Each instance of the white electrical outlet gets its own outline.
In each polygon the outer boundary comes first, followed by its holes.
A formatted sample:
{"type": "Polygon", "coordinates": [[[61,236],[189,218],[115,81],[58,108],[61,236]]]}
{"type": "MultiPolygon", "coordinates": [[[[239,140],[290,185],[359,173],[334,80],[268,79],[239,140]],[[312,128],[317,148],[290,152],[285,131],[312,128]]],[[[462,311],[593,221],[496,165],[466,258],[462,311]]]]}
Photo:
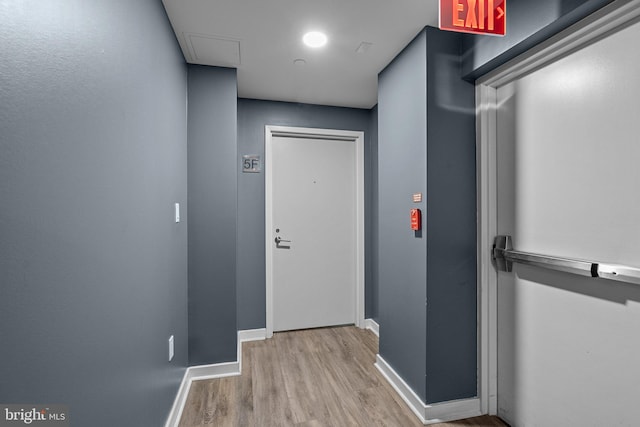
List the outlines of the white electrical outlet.
{"type": "Polygon", "coordinates": [[[174,356],[174,337],[175,336],[171,335],[168,340],[169,348],[169,362],[171,362],[174,356]]]}

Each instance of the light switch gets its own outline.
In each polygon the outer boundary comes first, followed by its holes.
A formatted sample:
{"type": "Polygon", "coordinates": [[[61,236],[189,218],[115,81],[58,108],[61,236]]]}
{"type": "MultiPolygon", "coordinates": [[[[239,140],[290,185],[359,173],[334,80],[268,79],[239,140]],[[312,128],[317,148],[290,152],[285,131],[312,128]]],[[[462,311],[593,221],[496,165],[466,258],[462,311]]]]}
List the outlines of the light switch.
{"type": "Polygon", "coordinates": [[[179,203],[175,203],[175,222],[178,223],[180,222],[180,205],[179,203]]]}
{"type": "Polygon", "coordinates": [[[168,342],[169,346],[169,362],[171,362],[174,356],[174,337],[172,334],[169,338],[168,342]]]}

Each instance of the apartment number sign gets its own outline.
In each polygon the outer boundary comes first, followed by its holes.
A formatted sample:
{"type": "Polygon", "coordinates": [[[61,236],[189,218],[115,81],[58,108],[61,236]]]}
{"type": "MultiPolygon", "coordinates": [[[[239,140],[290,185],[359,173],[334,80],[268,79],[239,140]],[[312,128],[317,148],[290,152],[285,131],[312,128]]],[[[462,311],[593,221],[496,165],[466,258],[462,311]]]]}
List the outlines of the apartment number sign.
{"type": "Polygon", "coordinates": [[[242,173],[259,173],[261,170],[261,160],[260,155],[243,155],[242,160],[242,173]]]}

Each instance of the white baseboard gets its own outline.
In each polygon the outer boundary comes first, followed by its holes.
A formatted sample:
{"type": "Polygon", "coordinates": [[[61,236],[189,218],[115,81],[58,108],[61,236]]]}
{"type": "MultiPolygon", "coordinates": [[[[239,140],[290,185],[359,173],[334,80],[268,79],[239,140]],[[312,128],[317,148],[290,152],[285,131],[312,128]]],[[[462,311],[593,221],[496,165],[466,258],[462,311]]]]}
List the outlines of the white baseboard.
{"type": "Polygon", "coordinates": [[[379,326],[375,320],[370,318],[369,319],[365,319],[365,329],[372,331],[375,335],[379,337],[379,326]]]}
{"type": "Polygon", "coordinates": [[[480,398],[470,398],[468,399],[464,399],[427,405],[426,420],[428,421],[424,424],[431,424],[459,420],[468,418],[477,417],[483,415],[480,404],[480,398]]]}
{"type": "Polygon", "coordinates": [[[195,366],[187,368],[168,418],[165,427],[178,427],[191,385],[193,381],[227,377],[240,375],[240,363],[236,361],[216,364],[195,366]]]}
{"type": "Polygon", "coordinates": [[[239,361],[229,362],[215,364],[192,366],[187,369],[187,374],[188,380],[192,381],[209,379],[222,378],[232,376],[236,376],[241,374],[239,361]]]}
{"type": "Polygon", "coordinates": [[[465,399],[428,405],[424,403],[405,381],[401,378],[385,360],[378,354],[376,358],[375,366],[414,413],[423,424],[426,425],[463,419],[482,415],[480,404],[480,399],[476,398],[465,399]]]}
{"type": "Polygon", "coordinates": [[[187,380],[187,375],[188,369],[186,369],[180,386],[167,420],[164,427],[178,427],[181,417],[184,408],[191,384],[191,380],[187,380]]]}
{"type": "Polygon", "coordinates": [[[237,361],[239,365],[239,372],[242,373],[242,343],[246,342],[264,340],[266,339],[266,328],[257,329],[245,330],[238,331],[237,346],[237,361]]]}
{"type": "Polygon", "coordinates": [[[191,385],[193,381],[220,378],[240,375],[242,371],[242,343],[250,341],[262,340],[266,339],[266,329],[258,329],[238,331],[237,361],[233,362],[229,362],[207,365],[192,366],[186,369],[184,376],[165,425],[165,427],[178,427],[191,385]]]}
{"type": "Polygon", "coordinates": [[[238,342],[245,342],[262,340],[266,340],[266,328],[257,329],[245,330],[238,331],[238,342]]]}
{"type": "Polygon", "coordinates": [[[426,417],[426,406],[418,396],[383,358],[378,354],[376,357],[376,361],[375,366],[409,407],[414,412],[421,422],[425,423],[426,417]]]}

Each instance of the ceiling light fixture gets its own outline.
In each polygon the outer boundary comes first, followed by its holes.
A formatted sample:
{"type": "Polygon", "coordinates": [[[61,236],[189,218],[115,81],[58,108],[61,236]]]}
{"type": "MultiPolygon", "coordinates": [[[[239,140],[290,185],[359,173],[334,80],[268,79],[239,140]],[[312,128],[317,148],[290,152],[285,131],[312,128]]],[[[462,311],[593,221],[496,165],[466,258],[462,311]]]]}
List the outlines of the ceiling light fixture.
{"type": "Polygon", "coordinates": [[[321,32],[314,31],[306,33],[303,37],[303,42],[308,46],[314,48],[318,48],[326,45],[328,40],[326,35],[321,32]]]}

